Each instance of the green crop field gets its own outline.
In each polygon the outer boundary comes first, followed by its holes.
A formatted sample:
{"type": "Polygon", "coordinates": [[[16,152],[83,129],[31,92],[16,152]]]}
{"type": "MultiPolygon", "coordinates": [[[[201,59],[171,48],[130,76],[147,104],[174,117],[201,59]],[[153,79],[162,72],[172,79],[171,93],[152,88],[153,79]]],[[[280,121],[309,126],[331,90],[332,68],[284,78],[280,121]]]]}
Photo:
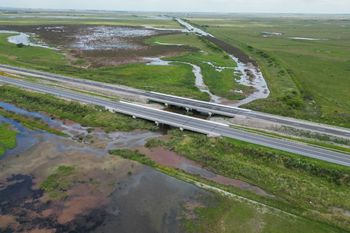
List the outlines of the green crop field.
{"type": "Polygon", "coordinates": [[[342,19],[329,19],[325,17],[317,19],[296,17],[292,18],[282,17],[274,18],[260,17],[243,17],[233,16],[219,19],[190,18],[190,21],[223,40],[237,47],[246,52],[258,62],[267,80],[272,93],[268,99],[257,101],[246,106],[250,108],[262,111],[343,126],[350,126],[350,40],[350,22],[348,18],[342,19]],[[263,38],[262,32],[273,32],[282,33],[282,35],[271,35],[263,38]],[[312,38],[321,40],[294,40],[289,37],[301,37],[312,38]]]}

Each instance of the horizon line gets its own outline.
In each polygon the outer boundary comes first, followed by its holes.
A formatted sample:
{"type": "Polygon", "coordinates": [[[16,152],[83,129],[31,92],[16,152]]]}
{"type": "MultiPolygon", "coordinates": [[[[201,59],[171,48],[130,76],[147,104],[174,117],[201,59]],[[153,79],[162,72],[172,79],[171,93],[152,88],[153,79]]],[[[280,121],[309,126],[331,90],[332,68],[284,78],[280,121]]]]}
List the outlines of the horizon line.
{"type": "Polygon", "coordinates": [[[83,11],[114,12],[124,12],[147,13],[185,13],[204,14],[208,13],[215,14],[275,14],[286,15],[290,14],[295,15],[350,15],[350,11],[349,13],[340,13],[320,12],[285,12],[248,12],[242,11],[232,12],[228,11],[223,12],[215,11],[174,11],[146,10],[119,10],[97,9],[89,9],[67,8],[50,8],[28,7],[24,7],[26,8],[18,7],[14,7],[0,6],[0,10],[35,10],[58,11],[83,11]]]}

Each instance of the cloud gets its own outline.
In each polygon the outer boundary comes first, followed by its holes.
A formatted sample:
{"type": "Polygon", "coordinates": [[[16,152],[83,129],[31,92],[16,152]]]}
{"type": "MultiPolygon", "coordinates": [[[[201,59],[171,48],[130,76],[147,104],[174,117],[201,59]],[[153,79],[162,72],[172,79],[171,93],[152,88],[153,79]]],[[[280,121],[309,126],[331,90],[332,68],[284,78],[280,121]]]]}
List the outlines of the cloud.
{"type": "Polygon", "coordinates": [[[223,12],[279,12],[322,13],[350,13],[350,0],[97,0],[99,1],[91,0],[1,0],[0,6],[5,7],[39,8],[70,9],[90,9],[113,10],[126,10],[149,11],[175,11],[206,12],[210,11],[223,12]]]}

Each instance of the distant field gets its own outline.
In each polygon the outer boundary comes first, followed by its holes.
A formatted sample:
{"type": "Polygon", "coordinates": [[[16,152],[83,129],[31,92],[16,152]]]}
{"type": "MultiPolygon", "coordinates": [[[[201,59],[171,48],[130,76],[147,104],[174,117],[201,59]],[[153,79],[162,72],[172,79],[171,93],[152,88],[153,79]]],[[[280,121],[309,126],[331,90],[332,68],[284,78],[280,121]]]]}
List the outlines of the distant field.
{"type": "Polygon", "coordinates": [[[41,13],[13,14],[6,14],[0,12],[0,25],[46,25],[59,24],[64,25],[75,24],[98,25],[116,25],[139,26],[143,25],[156,27],[163,28],[181,28],[179,24],[170,18],[160,17],[156,15],[149,15],[145,14],[141,15],[137,15],[122,13],[111,13],[107,14],[99,13],[90,14],[78,13],[67,13],[69,12],[55,13],[52,12],[48,13],[41,13]]]}
{"type": "Polygon", "coordinates": [[[284,18],[269,18],[237,17],[233,16],[219,19],[200,19],[190,18],[191,22],[201,26],[209,32],[246,52],[258,62],[267,80],[272,93],[268,99],[256,101],[246,106],[253,109],[273,113],[350,127],[350,29],[350,19],[328,19],[324,17],[320,19],[284,18]],[[300,40],[290,39],[290,37],[304,37],[321,40],[300,40]],[[267,35],[264,39],[262,32],[282,33],[282,35],[267,35]]]}

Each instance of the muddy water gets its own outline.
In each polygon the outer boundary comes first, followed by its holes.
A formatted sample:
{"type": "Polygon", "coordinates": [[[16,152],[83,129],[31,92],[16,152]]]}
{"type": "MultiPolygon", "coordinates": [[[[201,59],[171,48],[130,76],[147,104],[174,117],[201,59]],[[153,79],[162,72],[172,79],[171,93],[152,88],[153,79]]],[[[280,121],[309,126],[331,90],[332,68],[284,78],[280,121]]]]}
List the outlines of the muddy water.
{"type": "Polygon", "coordinates": [[[267,193],[267,192],[260,188],[243,181],[222,176],[216,174],[202,167],[202,166],[195,162],[179,155],[171,151],[161,148],[146,149],[148,148],[143,148],[145,147],[137,149],[144,154],[157,163],[166,166],[180,169],[184,171],[193,175],[197,175],[208,180],[224,185],[231,186],[238,188],[242,190],[249,191],[261,196],[269,197],[273,197],[273,195],[267,193]]]}
{"type": "MultiPolygon", "coordinates": [[[[107,133],[101,130],[96,130],[90,131],[89,127],[84,127],[79,124],[72,122],[65,122],[51,118],[43,114],[35,112],[30,112],[7,103],[0,102],[0,107],[6,110],[23,116],[39,119],[46,123],[51,127],[60,130],[71,138],[90,145],[93,140],[95,145],[107,152],[110,150],[124,148],[131,148],[145,145],[148,140],[163,135],[159,132],[140,131],[128,132],[115,132],[107,133]]],[[[48,137],[52,137],[52,135],[41,131],[37,131],[29,130],[17,122],[0,116],[0,122],[9,123],[19,132],[17,136],[17,147],[6,152],[5,156],[21,154],[20,153],[25,151],[31,147],[36,143],[44,140],[48,137]]]]}
{"type": "Polygon", "coordinates": [[[119,183],[118,186],[111,195],[111,202],[107,209],[107,215],[105,220],[101,226],[97,228],[94,232],[114,232],[116,228],[121,233],[127,233],[131,232],[140,233],[167,232],[172,233],[181,232],[178,219],[181,215],[181,206],[187,203],[193,202],[204,195],[208,195],[203,191],[189,184],[187,184],[144,166],[141,172],[132,176],[126,180],[119,183]]]}
{"type": "MultiPolygon", "coordinates": [[[[121,133],[117,132],[106,135],[102,132],[95,132],[108,142],[102,147],[96,147],[75,142],[70,138],[61,137],[40,131],[28,130],[16,121],[1,117],[0,122],[5,122],[12,125],[19,133],[17,151],[8,151],[6,156],[0,162],[0,232],[30,232],[40,229],[44,232],[107,232],[132,232],[136,233],[161,232],[181,232],[181,219],[184,210],[182,206],[189,206],[192,202],[201,204],[205,197],[212,195],[195,186],[181,181],[134,162],[108,155],[107,150],[111,148],[129,148],[143,146],[148,138],[159,136],[159,133],[139,132],[121,133]],[[48,195],[39,188],[39,184],[58,166],[63,164],[75,167],[75,173],[72,178],[72,186],[67,189],[65,199],[48,201],[48,195]]],[[[53,120],[42,114],[25,111],[14,106],[2,103],[2,107],[20,114],[44,120],[53,124],[60,124],[60,121],[53,120]]]]}
{"type": "Polygon", "coordinates": [[[270,93],[266,82],[259,68],[250,63],[246,64],[242,62],[237,58],[231,55],[229,56],[236,62],[237,66],[235,70],[236,75],[240,76],[239,77],[239,79],[235,80],[240,84],[246,86],[252,87],[256,90],[254,92],[244,99],[234,104],[234,106],[240,106],[251,102],[260,99],[264,99],[268,97],[270,93]]]}

